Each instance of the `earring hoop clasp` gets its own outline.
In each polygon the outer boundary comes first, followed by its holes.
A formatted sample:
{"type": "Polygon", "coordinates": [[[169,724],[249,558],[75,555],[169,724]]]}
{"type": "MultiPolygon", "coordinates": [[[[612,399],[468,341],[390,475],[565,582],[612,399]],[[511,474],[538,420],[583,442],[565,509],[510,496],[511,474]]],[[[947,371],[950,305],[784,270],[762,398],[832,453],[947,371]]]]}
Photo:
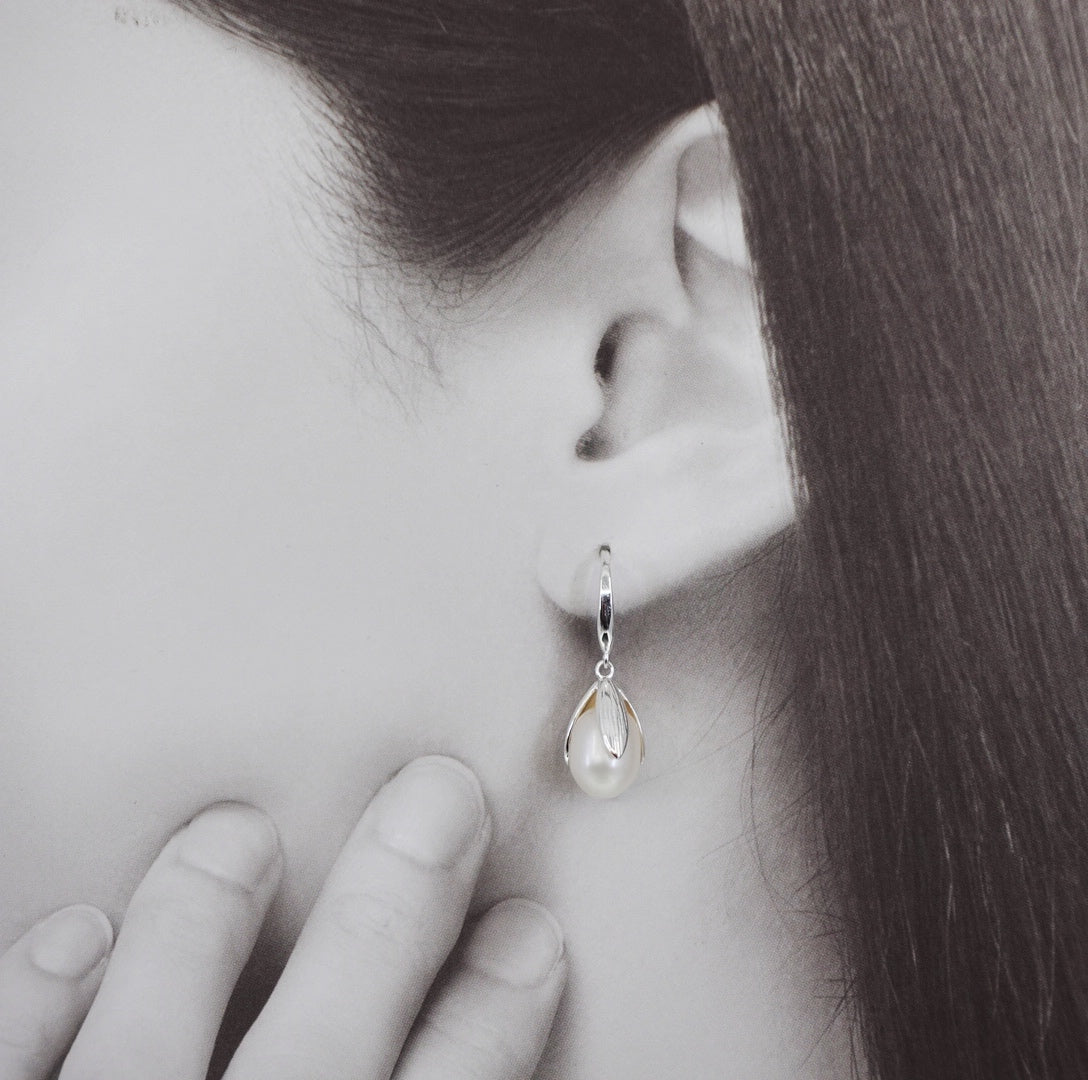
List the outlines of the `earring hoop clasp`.
{"type": "Polygon", "coordinates": [[[602,654],[602,663],[608,663],[615,633],[615,622],[612,592],[611,565],[611,550],[609,545],[601,545],[598,552],[601,563],[600,588],[597,618],[597,635],[602,654]]]}

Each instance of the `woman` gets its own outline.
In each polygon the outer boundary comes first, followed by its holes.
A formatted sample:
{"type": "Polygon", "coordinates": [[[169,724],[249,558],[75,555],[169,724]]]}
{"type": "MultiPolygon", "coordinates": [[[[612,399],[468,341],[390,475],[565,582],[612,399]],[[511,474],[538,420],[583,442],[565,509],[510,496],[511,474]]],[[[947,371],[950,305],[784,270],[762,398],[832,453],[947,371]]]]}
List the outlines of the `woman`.
{"type": "MultiPolygon", "coordinates": [[[[215,882],[249,812],[220,807],[153,855],[204,804],[242,799],[266,810],[279,828],[284,879],[258,865],[252,904],[206,901],[199,942],[252,934],[264,903],[272,912],[222,1040],[235,1075],[364,1075],[490,1074],[463,1055],[504,1049],[510,1076],[530,1069],[563,979],[547,917],[525,903],[495,907],[429,1001],[422,1001],[465,911],[516,893],[543,899],[564,927],[572,979],[541,1076],[693,1075],[838,1076],[867,1067],[880,1076],[1074,1075],[1085,1054],[1078,988],[1078,774],[1079,658],[1070,652],[1085,594],[1071,538],[1080,535],[1075,291],[1040,287],[1075,280],[1081,227],[1073,200],[1080,30],[1059,8],[973,12],[844,5],[782,12],[746,4],[694,12],[729,133],[805,500],[791,611],[800,663],[791,709],[753,735],[756,716],[781,708],[777,559],[749,557],[790,521],[791,505],[723,135],[707,112],[686,25],[668,6],[515,12],[465,3],[408,8],[206,3],[195,21],[164,5],[102,11],[21,4],[5,15],[28,45],[6,77],[37,89],[4,123],[19,150],[13,235],[5,278],[5,577],[5,937],[73,899],[128,916],[99,998],[65,1065],[66,1075],[158,1071],[200,1076],[242,949],[204,948],[215,970],[167,962],[158,904],[192,912],[177,856],[202,837],[197,869],[215,882]],[[647,729],[647,759],[638,785],[613,804],[587,800],[566,778],[560,754],[565,719],[592,676],[591,596],[598,545],[611,544],[620,629],[613,659],[647,729]],[[454,754],[479,774],[492,819],[489,852],[472,783],[456,765],[424,761],[385,788],[346,847],[282,983],[237,1054],[238,1031],[259,1007],[356,818],[396,765],[434,751],[454,754]],[[433,919],[415,921],[404,968],[337,950],[344,933],[382,938],[407,890],[433,919]],[[471,835],[460,859],[434,853],[459,820],[471,835]],[[544,970],[509,990],[509,956],[524,976],[536,942],[544,970]],[[392,864],[375,838],[387,826],[410,857],[392,864]],[[1013,370],[1045,408],[1015,408],[1013,370]],[[1006,230],[976,208],[1023,205],[1006,230]],[[821,951],[833,918],[847,967],[821,951]],[[412,877],[425,849],[439,876],[412,877]],[[214,26],[242,24],[259,49],[214,26]],[[1045,590],[1023,571],[1047,560],[1045,590]]],[[[77,1025],[102,964],[68,998],[77,1025]]]]}
{"type": "MultiPolygon", "coordinates": [[[[753,844],[748,778],[757,708],[778,701],[766,685],[775,577],[764,563],[736,571],[723,616],[721,575],[789,522],[790,492],[729,176],[718,169],[727,153],[679,11],[647,4],[532,14],[532,5],[354,5],[258,4],[83,6],[16,4],[4,40],[23,42],[6,75],[22,93],[4,120],[16,170],[4,294],[5,625],[11,631],[4,733],[4,937],[10,941],[65,904],[89,902],[126,927],[65,1073],[200,1075],[245,946],[215,948],[225,938],[247,942],[270,905],[254,966],[242,977],[221,1055],[240,1076],[432,1070],[401,1057],[401,1044],[462,924],[512,896],[544,903],[562,927],[574,972],[544,1076],[667,1075],[681,1041],[697,1073],[730,1061],[752,1074],[819,1075],[839,1051],[823,1034],[835,1007],[812,921],[789,896],[809,872],[805,845],[777,840],[787,778],[760,785],[764,862],[753,844]],[[613,662],[644,723],[649,747],[638,785],[614,803],[586,797],[563,764],[564,729],[600,658],[588,620],[601,543],[611,543],[618,618],[613,662]],[[283,878],[263,877],[249,906],[191,900],[215,924],[202,948],[172,946],[192,890],[221,891],[227,810],[166,842],[206,805],[255,805],[276,824],[283,878]],[[414,852],[466,828],[466,852],[425,875],[374,840],[381,805],[414,852]],[[465,776],[445,764],[408,770],[344,846],[376,790],[409,760],[442,753],[478,775],[491,819],[488,845],[465,776]],[[261,1009],[327,878],[326,894],[280,993],[261,1009]],[[252,1039],[234,1047],[259,1010],[252,1039]]],[[[519,994],[489,975],[487,999],[448,1006],[466,1021],[432,1020],[442,1075],[489,1029],[519,1063],[539,1052],[564,979],[557,965],[519,994]]],[[[539,909],[520,902],[479,925],[518,959],[556,931],[539,909]]]]}

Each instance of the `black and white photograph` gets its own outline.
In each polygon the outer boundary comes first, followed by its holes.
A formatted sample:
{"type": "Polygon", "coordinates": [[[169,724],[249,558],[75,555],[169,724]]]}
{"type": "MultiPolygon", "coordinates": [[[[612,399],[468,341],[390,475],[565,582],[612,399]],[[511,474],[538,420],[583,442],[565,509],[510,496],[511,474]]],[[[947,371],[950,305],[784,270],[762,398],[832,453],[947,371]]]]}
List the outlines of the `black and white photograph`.
{"type": "Polygon", "coordinates": [[[1076,0],[0,0],[0,1080],[1087,1080],[1088,1062],[1088,6],[1076,0]]]}

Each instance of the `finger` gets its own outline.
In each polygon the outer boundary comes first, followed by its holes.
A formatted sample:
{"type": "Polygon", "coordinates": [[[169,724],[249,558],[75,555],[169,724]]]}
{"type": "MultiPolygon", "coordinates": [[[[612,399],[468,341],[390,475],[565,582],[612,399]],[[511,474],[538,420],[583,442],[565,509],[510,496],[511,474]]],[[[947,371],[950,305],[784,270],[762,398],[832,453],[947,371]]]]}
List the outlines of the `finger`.
{"type": "Polygon", "coordinates": [[[101,979],[113,938],[112,929],[106,915],[91,906],[77,905],[58,911],[33,927],[0,958],[0,1076],[8,1080],[43,1080],[71,1042],[92,1001],[101,979]]]}
{"type": "Polygon", "coordinates": [[[541,1056],[566,979],[562,937],[558,924],[543,907],[527,900],[514,899],[496,905],[474,929],[449,978],[427,1004],[397,1066],[394,1080],[530,1080],[541,1056]]]}
{"type": "Polygon", "coordinates": [[[170,840],[134,894],[100,990],[61,1072],[62,1080],[109,1076],[113,1080],[145,1080],[150,1076],[203,1080],[228,998],[248,956],[278,881],[281,861],[275,829],[268,817],[251,807],[227,803],[207,810],[170,840]]]}
{"type": "Polygon", "coordinates": [[[428,757],[410,764],[377,794],[340,855],[272,997],[241,1046],[227,1074],[228,1080],[361,1080],[385,1080],[390,1076],[403,1043],[435,976],[457,939],[487,844],[489,825],[479,784],[468,769],[450,758],[428,757]]]}

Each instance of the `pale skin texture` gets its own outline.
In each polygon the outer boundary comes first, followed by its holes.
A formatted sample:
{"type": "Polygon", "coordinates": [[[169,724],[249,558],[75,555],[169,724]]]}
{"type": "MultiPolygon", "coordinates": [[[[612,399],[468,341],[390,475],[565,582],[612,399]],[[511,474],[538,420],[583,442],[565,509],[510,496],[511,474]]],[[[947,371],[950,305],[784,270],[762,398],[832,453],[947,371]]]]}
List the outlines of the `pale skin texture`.
{"type": "MultiPolygon", "coordinates": [[[[283,869],[244,996],[259,1002],[266,972],[284,961],[344,841],[385,779],[419,754],[451,754],[478,775],[491,815],[491,840],[465,901],[476,914],[506,896],[532,897],[551,911],[564,929],[571,980],[539,1076],[575,1080],[689,1075],[778,1080],[846,1076],[844,1039],[834,1024],[834,965],[817,950],[802,883],[812,870],[802,839],[782,824],[796,789],[787,769],[752,768],[753,728],[766,694],[773,575],[757,565],[707,589],[699,576],[729,565],[726,556],[784,523],[777,493],[745,513],[692,485],[660,484],[704,514],[721,511],[734,533],[667,503],[615,472],[615,516],[576,453],[579,437],[597,424],[617,453],[692,419],[740,415],[767,396],[691,348],[683,379],[635,363],[719,286],[695,258],[680,277],[649,244],[642,207],[675,172],[668,147],[626,181],[592,194],[510,274],[439,312],[429,292],[372,267],[377,259],[331,220],[334,151],[303,81],[282,63],[157,3],[117,7],[73,0],[8,0],[0,12],[0,140],[5,194],[0,222],[0,819],[0,941],[10,943],[46,914],[71,902],[95,904],[118,926],[136,887],[171,836],[205,806],[227,800],[252,804],[275,821],[283,869]],[[577,595],[596,541],[616,550],[617,676],[646,727],[647,759],[640,782],[614,804],[587,800],[562,771],[561,734],[597,659],[577,595]],[[602,391],[592,370],[600,336],[620,318],[637,327],[613,391],[602,391]],[[623,544],[660,557],[623,564],[623,544]],[[631,602],[656,601],[625,619],[624,572],[631,602]],[[672,522],[658,541],[632,507],[650,522],[672,522]]],[[[725,313],[727,349],[754,349],[754,307],[725,313]]],[[[729,432],[699,460],[742,461],[729,432]]],[[[671,188],[660,212],[669,238],[677,208],[671,188]]]]}

